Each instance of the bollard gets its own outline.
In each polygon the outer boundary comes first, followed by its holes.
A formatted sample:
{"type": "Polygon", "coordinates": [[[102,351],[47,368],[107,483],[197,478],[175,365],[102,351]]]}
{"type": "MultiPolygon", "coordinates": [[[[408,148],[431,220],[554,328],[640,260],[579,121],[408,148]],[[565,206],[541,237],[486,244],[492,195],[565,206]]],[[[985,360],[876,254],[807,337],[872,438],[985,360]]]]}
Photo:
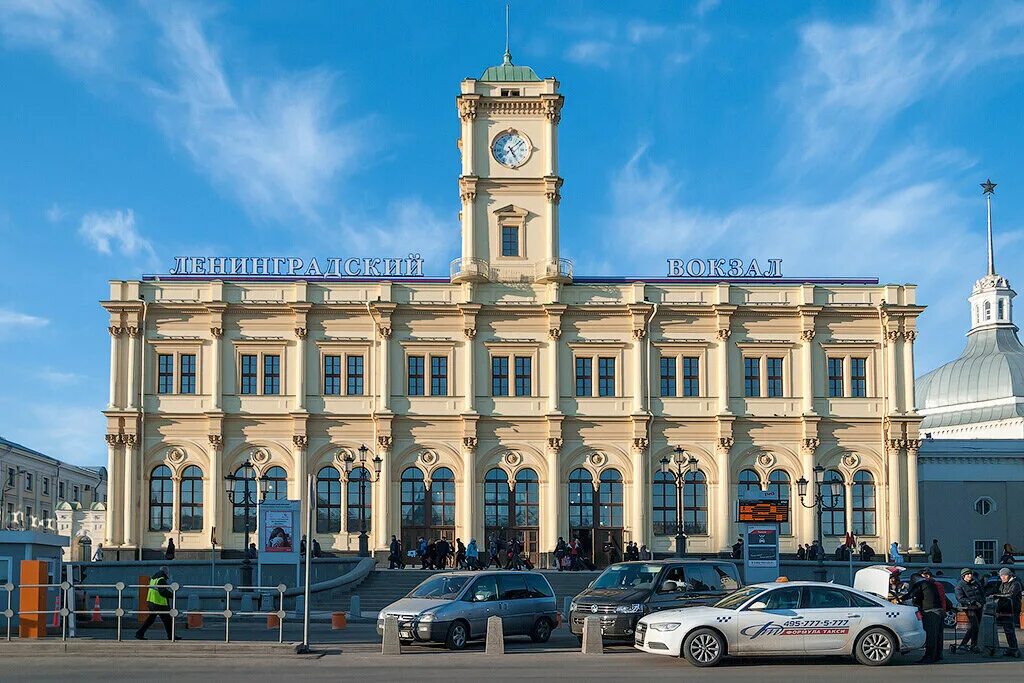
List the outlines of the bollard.
{"type": "Polygon", "coordinates": [[[487,621],[485,653],[488,655],[504,655],[504,648],[503,622],[501,616],[490,616],[487,621]]]}
{"type": "Polygon", "coordinates": [[[252,593],[245,592],[241,597],[240,610],[241,613],[250,613],[254,611],[254,602],[252,593]]]}
{"type": "Polygon", "coordinates": [[[277,613],[269,613],[267,616],[267,630],[278,629],[280,626],[280,619],[277,613]]]}
{"type": "Polygon", "coordinates": [[[382,655],[397,655],[401,654],[401,643],[399,638],[398,619],[394,616],[386,616],[384,620],[384,627],[382,649],[382,655]]]}
{"type": "Polygon", "coordinates": [[[347,620],[345,612],[333,612],[331,618],[332,630],[342,630],[346,628],[347,624],[347,620]]]}
{"type": "Polygon", "coordinates": [[[200,605],[198,593],[190,593],[187,597],[186,605],[187,605],[186,611],[187,615],[186,624],[186,629],[195,629],[202,628],[203,624],[203,615],[195,613],[200,611],[200,605]]]}
{"type": "Polygon", "coordinates": [[[603,654],[603,638],[600,617],[594,616],[588,616],[584,620],[582,647],[582,654],[603,654]]]}
{"type": "Polygon", "coordinates": [[[350,608],[349,612],[358,619],[361,615],[361,600],[359,595],[352,595],[350,599],[350,608]]]}

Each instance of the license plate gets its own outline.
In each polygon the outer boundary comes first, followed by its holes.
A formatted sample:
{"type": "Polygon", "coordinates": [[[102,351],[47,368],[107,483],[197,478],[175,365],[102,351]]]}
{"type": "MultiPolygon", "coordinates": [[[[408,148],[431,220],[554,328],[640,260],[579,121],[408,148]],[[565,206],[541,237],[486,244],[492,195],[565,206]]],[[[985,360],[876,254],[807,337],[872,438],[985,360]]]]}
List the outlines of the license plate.
{"type": "Polygon", "coordinates": [[[412,631],[400,631],[400,637],[408,639],[412,639],[413,637],[412,631]]]}

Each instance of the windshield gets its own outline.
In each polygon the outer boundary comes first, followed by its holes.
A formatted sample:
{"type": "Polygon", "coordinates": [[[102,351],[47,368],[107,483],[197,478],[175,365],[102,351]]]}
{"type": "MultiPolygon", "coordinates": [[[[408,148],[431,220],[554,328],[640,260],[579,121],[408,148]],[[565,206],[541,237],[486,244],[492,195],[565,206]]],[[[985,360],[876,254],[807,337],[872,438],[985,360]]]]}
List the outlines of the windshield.
{"type": "Polygon", "coordinates": [[[592,589],[614,589],[623,590],[640,588],[645,589],[652,588],[655,580],[661,569],[661,565],[647,564],[622,564],[609,567],[602,573],[594,583],[592,589]]]}
{"type": "Polygon", "coordinates": [[[449,600],[455,599],[467,582],[468,577],[458,576],[440,576],[426,580],[412,591],[408,597],[417,598],[427,598],[449,600]]]}
{"type": "Polygon", "coordinates": [[[765,591],[765,587],[755,586],[751,586],[736,591],[722,599],[712,606],[723,609],[736,609],[748,600],[765,591]]]}

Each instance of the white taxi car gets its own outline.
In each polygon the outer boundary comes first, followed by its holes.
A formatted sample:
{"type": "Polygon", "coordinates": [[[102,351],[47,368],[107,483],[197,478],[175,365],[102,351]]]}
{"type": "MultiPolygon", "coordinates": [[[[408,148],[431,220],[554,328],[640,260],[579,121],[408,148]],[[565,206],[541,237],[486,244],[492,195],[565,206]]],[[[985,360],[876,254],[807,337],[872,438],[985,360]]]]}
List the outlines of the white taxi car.
{"type": "Polygon", "coordinates": [[[649,653],[684,657],[694,666],[707,667],[719,664],[725,656],[785,656],[852,655],[862,664],[874,666],[888,664],[896,655],[924,648],[925,634],[915,607],[891,604],[876,596],[840,585],[815,582],[759,583],[740,589],[711,606],[661,611],[642,617],[637,626],[634,640],[636,648],[649,653]]]}

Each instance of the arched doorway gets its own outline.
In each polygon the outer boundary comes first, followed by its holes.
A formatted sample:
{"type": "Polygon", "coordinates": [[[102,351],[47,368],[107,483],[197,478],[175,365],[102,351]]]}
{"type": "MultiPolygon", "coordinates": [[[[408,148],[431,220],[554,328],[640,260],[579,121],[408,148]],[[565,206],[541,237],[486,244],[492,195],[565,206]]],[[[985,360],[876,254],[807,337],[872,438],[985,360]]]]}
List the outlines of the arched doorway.
{"type": "Polygon", "coordinates": [[[523,542],[525,553],[535,565],[539,560],[539,482],[537,473],[528,467],[516,473],[515,480],[511,484],[505,471],[499,468],[494,468],[485,475],[484,489],[485,533],[484,548],[493,534],[506,542],[514,535],[523,542]]]}
{"type": "Polygon", "coordinates": [[[591,474],[585,468],[578,468],[569,474],[569,510],[570,536],[576,536],[579,540],[586,558],[598,566],[605,566],[610,563],[613,553],[621,561],[623,544],[623,485],[621,473],[613,467],[602,471],[599,478],[599,483],[596,492],[591,474]]]}
{"type": "Polygon", "coordinates": [[[417,466],[404,469],[401,478],[401,539],[403,547],[406,551],[416,549],[418,540],[421,536],[429,541],[444,537],[454,545],[455,533],[455,483],[453,471],[445,467],[439,468],[433,472],[429,494],[426,488],[424,474],[417,466]]]}

